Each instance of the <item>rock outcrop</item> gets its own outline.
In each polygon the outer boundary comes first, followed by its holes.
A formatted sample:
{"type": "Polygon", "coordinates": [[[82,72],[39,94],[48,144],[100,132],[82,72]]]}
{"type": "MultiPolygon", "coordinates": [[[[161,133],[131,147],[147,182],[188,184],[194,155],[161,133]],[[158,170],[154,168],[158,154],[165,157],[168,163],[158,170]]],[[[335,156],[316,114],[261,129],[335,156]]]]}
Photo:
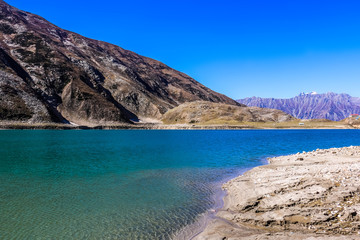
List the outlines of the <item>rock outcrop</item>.
{"type": "Polygon", "coordinates": [[[344,121],[347,125],[348,124],[354,128],[359,129],[360,129],[360,117],[358,116],[353,116],[355,117],[350,117],[345,119],[344,121]]]}
{"type": "Polygon", "coordinates": [[[248,106],[252,106],[277,109],[281,110],[299,119],[328,119],[334,121],[338,121],[347,118],[351,114],[360,114],[360,98],[352,97],[347,94],[337,94],[332,92],[324,94],[311,93],[305,94],[303,93],[293,98],[287,99],[264,98],[254,97],[237,100],[240,103],[242,103],[248,106]]]}
{"type": "Polygon", "coordinates": [[[227,104],[207,102],[205,101],[194,101],[196,102],[185,103],[165,113],[162,119],[165,124],[192,124],[196,123],[203,124],[234,124],[244,122],[283,122],[296,119],[280,110],[252,107],[236,106],[227,104]]]}
{"type": "Polygon", "coordinates": [[[108,43],[90,39],[60,28],[38,16],[12,7],[0,0],[0,120],[15,120],[35,122],[44,121],[87,123],[116,122],[126,122],[143,118],[160,119],[165,112],[185,102],[201,100],[237,105],[235,101],[204,86],[185,74],[175,70],[158,61],[137,54],[108,43]]]}

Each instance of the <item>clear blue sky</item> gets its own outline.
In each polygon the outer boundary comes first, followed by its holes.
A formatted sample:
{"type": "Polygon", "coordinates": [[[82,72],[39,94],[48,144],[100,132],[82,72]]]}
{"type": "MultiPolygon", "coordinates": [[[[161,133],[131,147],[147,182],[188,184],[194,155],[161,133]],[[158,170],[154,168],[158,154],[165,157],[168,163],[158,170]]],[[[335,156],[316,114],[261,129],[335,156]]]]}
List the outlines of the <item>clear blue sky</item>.
{"type": "Polygon", "coordinates": [[[168,65],[189,75],[210,88],[236,99],[251,96],[288,98],[303,92],[316,91],[321,93],[330,91],[348,93],[354,96],[360,96],[360,1],[334,0],[262,0],[217,0],[163,0],[103,0],[99,1],[85,0],[5,0],[10,4],[16,7],[42,16],[62,28],[73,31],[88,37],[109,42],[138,53],[161,61],[168,65]]]}

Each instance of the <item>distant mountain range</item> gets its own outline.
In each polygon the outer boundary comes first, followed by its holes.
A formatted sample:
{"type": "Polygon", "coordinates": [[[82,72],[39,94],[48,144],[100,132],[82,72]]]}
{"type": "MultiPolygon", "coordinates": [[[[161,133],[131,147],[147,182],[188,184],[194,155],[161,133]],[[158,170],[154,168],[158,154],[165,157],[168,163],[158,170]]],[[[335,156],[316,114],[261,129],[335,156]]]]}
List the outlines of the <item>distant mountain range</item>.
{"type": "Polygon", "coordinates": [[[238,102],[249,106],[253,106],[265,108],[271,108],[281,110],[299,119],[327,119],[337,121],[347,118],[351,114],[360,114],[360,97],[353,97],[347,94],[339,94],[330,92],[323,94],[319,94],[315,92],[310,93],[302,93],[295,97],[288,99],[263,98],[257,97],[253,97],[237,100],[238,102]]]}

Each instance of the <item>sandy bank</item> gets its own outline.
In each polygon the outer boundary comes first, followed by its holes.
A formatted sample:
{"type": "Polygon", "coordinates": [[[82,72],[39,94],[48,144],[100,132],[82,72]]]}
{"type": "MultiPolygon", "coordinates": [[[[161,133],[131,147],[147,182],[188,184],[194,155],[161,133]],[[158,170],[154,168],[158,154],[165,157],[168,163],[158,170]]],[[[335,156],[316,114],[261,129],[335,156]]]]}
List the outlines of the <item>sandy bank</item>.
{"type": "Polygon", "coordinates": [[[278,157],[269,159],[269,165],[257,167],[223,185],[229,194],[224,198],[225,203],[224,208],[218,212],[216,217],[196,239],[307,239],[360,239],[360,147],[346,147],[329,149],[278,157]]]}

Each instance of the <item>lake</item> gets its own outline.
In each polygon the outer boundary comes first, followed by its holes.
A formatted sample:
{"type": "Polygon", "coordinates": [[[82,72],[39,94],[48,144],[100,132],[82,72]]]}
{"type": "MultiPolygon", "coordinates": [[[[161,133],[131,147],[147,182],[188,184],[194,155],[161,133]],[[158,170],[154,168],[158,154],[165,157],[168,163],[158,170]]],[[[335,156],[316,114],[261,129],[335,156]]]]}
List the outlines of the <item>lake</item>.
{"type": "Polygon", "coordinates": [[[0,239],[171,239],[183,228],[192,224],[202,216],[206,217],[219,201],[214,199],[219,196],[221,183],[249,169],[266,163],[266,157],[290,154],[324,148],[360,145],[360,130],[109,130],[67,131],[45,130],[2,130],[0,134],[0,239]]]}

